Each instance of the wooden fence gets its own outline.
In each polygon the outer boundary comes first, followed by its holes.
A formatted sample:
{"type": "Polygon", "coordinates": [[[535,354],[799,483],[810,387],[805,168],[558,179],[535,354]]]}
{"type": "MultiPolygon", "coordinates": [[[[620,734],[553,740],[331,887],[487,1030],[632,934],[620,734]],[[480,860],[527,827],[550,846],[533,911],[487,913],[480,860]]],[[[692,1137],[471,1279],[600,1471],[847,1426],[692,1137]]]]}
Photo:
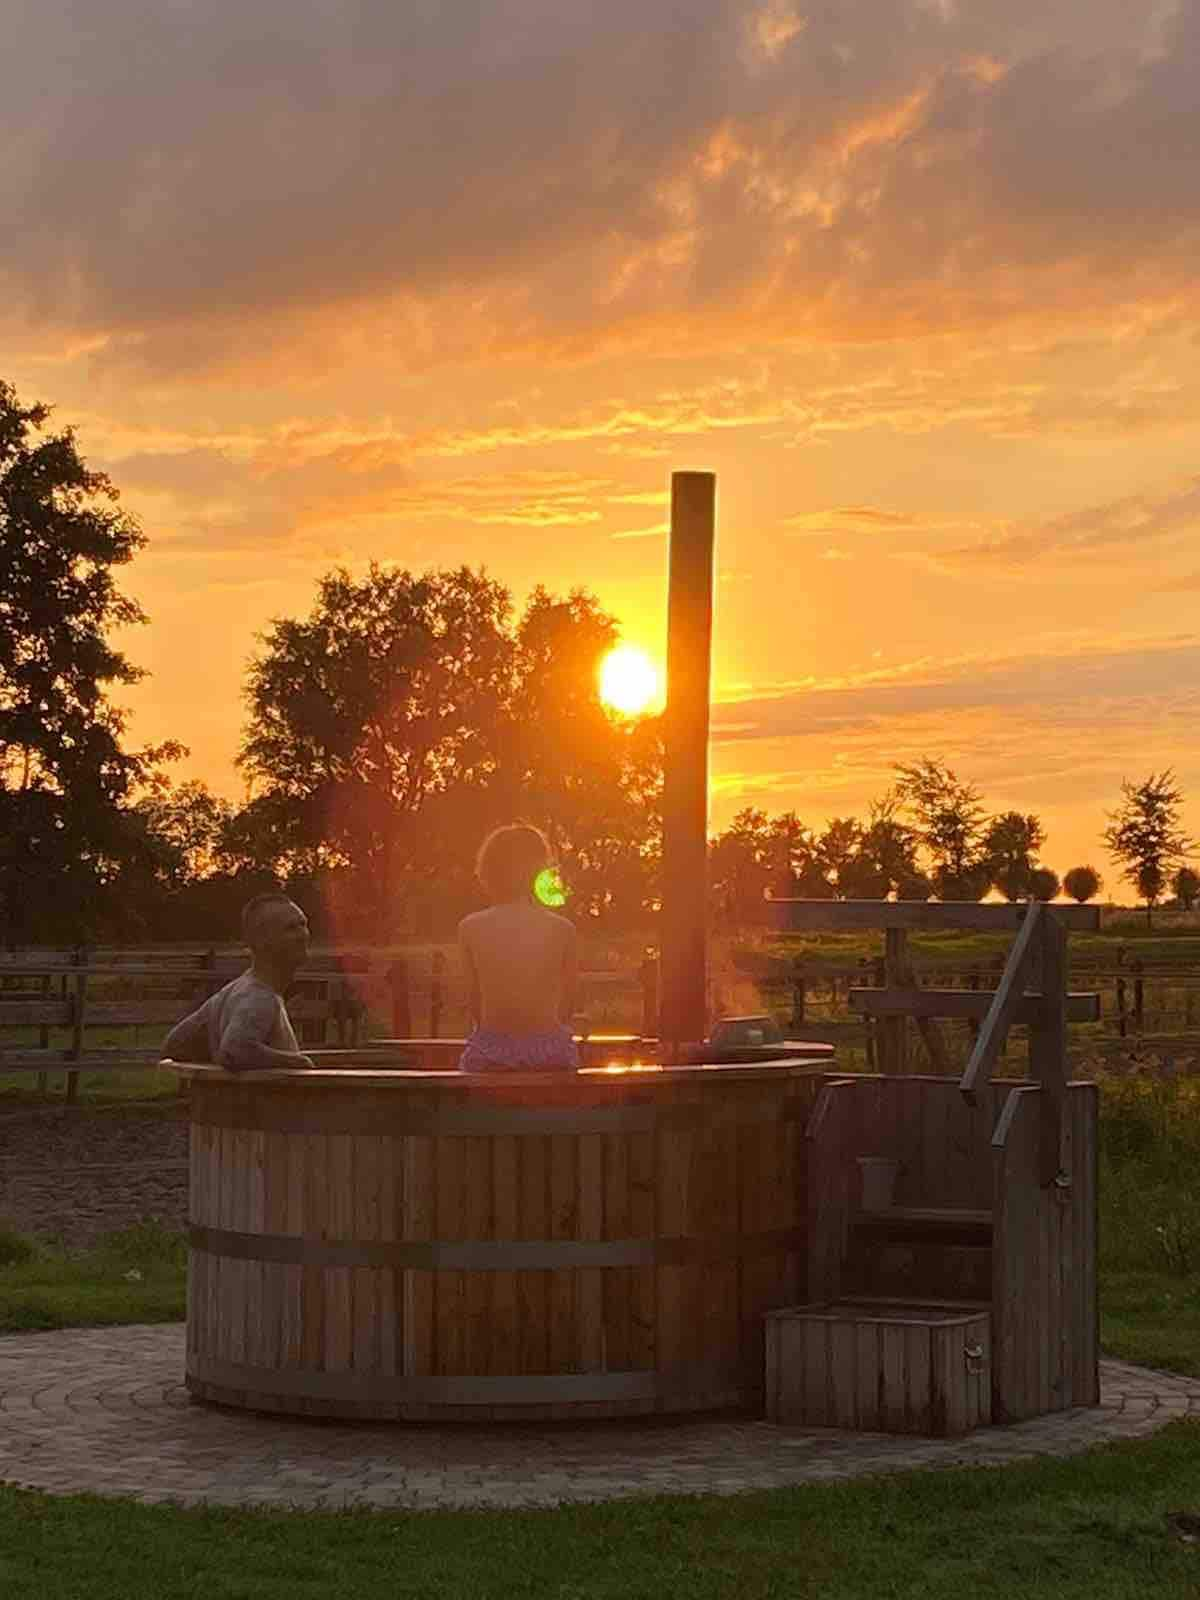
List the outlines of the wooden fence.
{"type": "MultiPolygon", "coordinates": [[[[160,1059],[162,1035],[177,1021],[247,966],[245,951],[194,946],[161,950],[38,951],[0,960],[0,1073],[35,1072],[44,1091],[49,1070],[67,1071],[67,1099],[75,1098],[79,1072],[153,1066],[160,1059]],[[98,1033],[134,1030],[132,1039],[96,1043],[98,1033]],[[144,1044],[137,1036],[141,1029],[154,1029],[154,1040],[144,1044]],[[8,1042],[16,1030],[37,1037],[8,1042]]],[[[448,1023],[462,1029],[465,996],[440,950],[418,962],[412,955],[330,950],[314,952],[313,966],[300,970],[286,1004],[304,1047],[356,1049],[371,1035],[434,1042],[442,1038],[448,1023]]],[[[656,1033],[657,964],[649,959],[636,969],[583,972],[580,981],[585,996],[624,990],[626,1009],[640,1012],[642,1034],[656,1033]]]]}

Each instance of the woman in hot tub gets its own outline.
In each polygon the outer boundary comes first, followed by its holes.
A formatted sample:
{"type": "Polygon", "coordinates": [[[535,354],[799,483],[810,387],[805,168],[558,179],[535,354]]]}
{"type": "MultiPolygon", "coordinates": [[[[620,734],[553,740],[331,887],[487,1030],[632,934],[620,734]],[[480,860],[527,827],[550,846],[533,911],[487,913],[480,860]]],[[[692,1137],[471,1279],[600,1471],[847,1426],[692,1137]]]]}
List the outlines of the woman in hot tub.
{"type": "Polygon", "coordinates": [[[464,968],[469,983],[471,1013],[475,1025],[460,1060],[461,1071],[576,1069],[580,1061],[567,1020],[574,1011],[577,974],[576,932],[572,922],[541,905],[534,894],[537,878],[550,867],[551,854],[546,838],[534,827],[516,824],[495,829],[484,841],[477,856],[476,873],[491,903],[488,909],[465,917],[457,930],[464,968]]]}

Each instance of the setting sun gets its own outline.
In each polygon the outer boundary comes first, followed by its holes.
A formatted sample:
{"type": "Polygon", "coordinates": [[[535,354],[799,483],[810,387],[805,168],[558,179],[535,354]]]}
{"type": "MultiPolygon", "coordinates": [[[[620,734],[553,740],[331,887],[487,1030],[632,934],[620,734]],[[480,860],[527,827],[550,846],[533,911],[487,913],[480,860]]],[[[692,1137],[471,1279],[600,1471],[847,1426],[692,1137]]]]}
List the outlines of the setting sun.
{"type": "Polygon", "coordinates": [[[633,646],[621,645],[609,652],[602,661],[599,674],[601,699],[609,706],[623,715],[632,716],[640,715],[649,709],[659,694],[659,675],[653,663],[645,652],[633,646]]]}

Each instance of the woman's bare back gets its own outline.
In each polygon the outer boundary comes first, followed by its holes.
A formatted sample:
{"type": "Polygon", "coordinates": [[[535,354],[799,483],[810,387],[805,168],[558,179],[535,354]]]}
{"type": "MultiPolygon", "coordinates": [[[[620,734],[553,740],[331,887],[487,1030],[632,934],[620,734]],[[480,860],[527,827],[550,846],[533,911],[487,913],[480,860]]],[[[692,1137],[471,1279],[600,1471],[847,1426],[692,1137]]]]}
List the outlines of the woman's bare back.
{"type": "Polygon", "coordinates": [[[576,956],[576,930],[571,922],[529,901],[500,904],[465,918],[459,926],[459,941],[472,995],[472,1009],[479,1026],[515,1035],[544,1033],[567,1021],[575,1004],[576,956]]]}

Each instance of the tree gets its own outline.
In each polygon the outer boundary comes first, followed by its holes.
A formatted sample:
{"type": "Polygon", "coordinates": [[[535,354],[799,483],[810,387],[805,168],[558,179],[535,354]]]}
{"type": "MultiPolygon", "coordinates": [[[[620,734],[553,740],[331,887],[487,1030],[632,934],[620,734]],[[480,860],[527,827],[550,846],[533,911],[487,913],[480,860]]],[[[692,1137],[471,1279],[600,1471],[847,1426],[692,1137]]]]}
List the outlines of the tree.
{"type": "Polygon", "coordinates": [[[1200,893],[1200,876],[1192,868],[1185,866],[1179,869],[1172,880],[1172,890],[1182,909],[1186,912],[1191,911],[1200,893]]]}
{"type": "Polygon", "coordinates": [[[776,898],[832,898],[833,890],[824,873],[818,843],[793,811],[772,817],[758,808],[745,808],[734,817],[729,827],[710,842],[709,855],[710,888],[718,915],[732,923],[757,919],[761,914],[763,899],[768,892],[776,898]]]}
{"type": "Polygon", "coordinates": [[[599,696],[600,662],[619,640],[619,624],[588,592],[577,589],[562,600],[537,587],[515,630],[514,688],[502,721],[496,768],[484,798],[498,821],[520,816],[544,829],[554,849],[574,913],[626,923],[640,921],[656,892],[661,837],[662,719],[625,717],[606,708],[599,696]]]}
{"type": "Polygon", "coordinates": [[[989,821],[982,843],[982,850],[987,860],[992,884],[1011,902],[1026,898],[1032,891],[1032,880],[1036,865],[1036,853],[1044,841],[1044,830],[1039,817],[1010,811],[995,816],[989,821]]]}
{"type": "Polygon", "coordinates": [[[1121,876],[1135,885],[1146,906],[1148,927],[1152,925],[1152,910],[1165,889],[1169,868],[1179,865],[1196,846],[1179,825],[1184,797],[1169,768],[1158,774],[1151,773],[1141,784],[1122,781],[1123,802],[1116,811],[1109,813],[1109,824],[1101,835],[1110,853],[1121,865],[1121,876]]]}
{"type": "Polygon", "coordinates": [[[1063,877],[1062,886],[1065,893],[1073,899],[1082,904],[1093,898],[1099,891],[1102,886],[1102,879],[1093,867],[1085,865],[1070,869],[1063,877]]]}
{"type": "Polygon", "coordinates": [[[501,583],[465,568],[417,575],[373,563],[361,581],[339,568],[319,580],[316,603],[305,620],[275,619],[250,667],[247,694],[250,712],[238,763],[260,787],[260,819],[269,820],[283,851],[274,864],[285,875],[353,867],[378,937],[389,937],[403,926],[402,885],[435,877],[450,847],[466,858],[472,843],[436,824],[437,801],[463,786],[481,787],[495,770],[502,709],[511,695],[515,650],[508,626],[511,599],[501,583]]]}
{"type": "Polygon", "coordinates": [[[143,822],[148,837],[159,845],[160,871],[165,882],[177,888],[212,875],[222,867],[222,851],[234,814],[231,804],[212,793],[203,782],[194,780],[175,786],[163,786],[143,798],[132,808],[135,816],[143,822]]]}
{"type": "Polygon", "coordinates": [[[183,752],[174,743],[135,752],[123,748],[124,717],[108,698],[110,685],[135,683],[143,674],[109,641],[112,630],[147,620],[140,608],[117,588],[112,569],[127,563],[146,541],[135,521],[118,507],[118,492],[104,474],[87,469],[70,430],[45,432],[50,412],[46,405],[21,406],[12,387],[0,381],[0,934],[10,945],[37,936],[85,938],[95,931],[106,884],[145,842],[125,807],[131,792],[159,781],[158,764],[183,752]]]}
{"type": "Polygon", "coordinates": [[[919,838],[917,832],[899,819],[899,801],[891,790],[882,798],[871,803],[867,825],[861,830],[853,857],[838,870],[838,893],[845,898],[886,899],[894,894],[898,899],[927,900],[933,891],[931,882],[918,865],[919,838]]]}
{"type": "Polygon", "coordinates": [[[1060,891],[1060,881],[1055,871],[1043,866],[1033,868],[1029,875],[1029,893],[1037,900],[1043,902],[1052,901],[1060,891]]]}
{"type": "Polygon", "coordinates": [[[983,850],[984,814],[978,789],[959,780],[952,770],[942,763],[925,758],[912,765],[897,764],[894,770],[899,774],[894,793],[898,804],[905,806],[914,819],[917,835],[930,860],[932,885],[939,900],[978,900],[986,891],[991,880],[989,863],[983,850]]]}
{"type": "Polygon", "coordinates": [[[240,761],[259,787],[253,801],[229,823],[222,848],[226,859],[309,884],[326,901],[336,926],[357,936],[386,937],[419,925],[424,933],[448,926],[479,898],[472,870],[477,844],[490,826],[520,818],[545,829],[558,853],[573,912],[636,921],[654,896],[662,758],[657,720],[615,717],[598,700],[597,664],[617,636],[617,623],[583,590],[560,600],[539,588],[515,625],[508,590],[482,572],[434,570],[419,576],[373,565],[361,581],[340,570],[323,577],[307,620],[275,620],[249,673],[250,718],[240,761]]]}
{"type": "Polygon", "coordinates": [[[831,818],[816,844],[816,853],[822,875],[839,897],[845,898],[856,881],[855,866],[862,845],[864,830],[856,818],[831,818]]]}

